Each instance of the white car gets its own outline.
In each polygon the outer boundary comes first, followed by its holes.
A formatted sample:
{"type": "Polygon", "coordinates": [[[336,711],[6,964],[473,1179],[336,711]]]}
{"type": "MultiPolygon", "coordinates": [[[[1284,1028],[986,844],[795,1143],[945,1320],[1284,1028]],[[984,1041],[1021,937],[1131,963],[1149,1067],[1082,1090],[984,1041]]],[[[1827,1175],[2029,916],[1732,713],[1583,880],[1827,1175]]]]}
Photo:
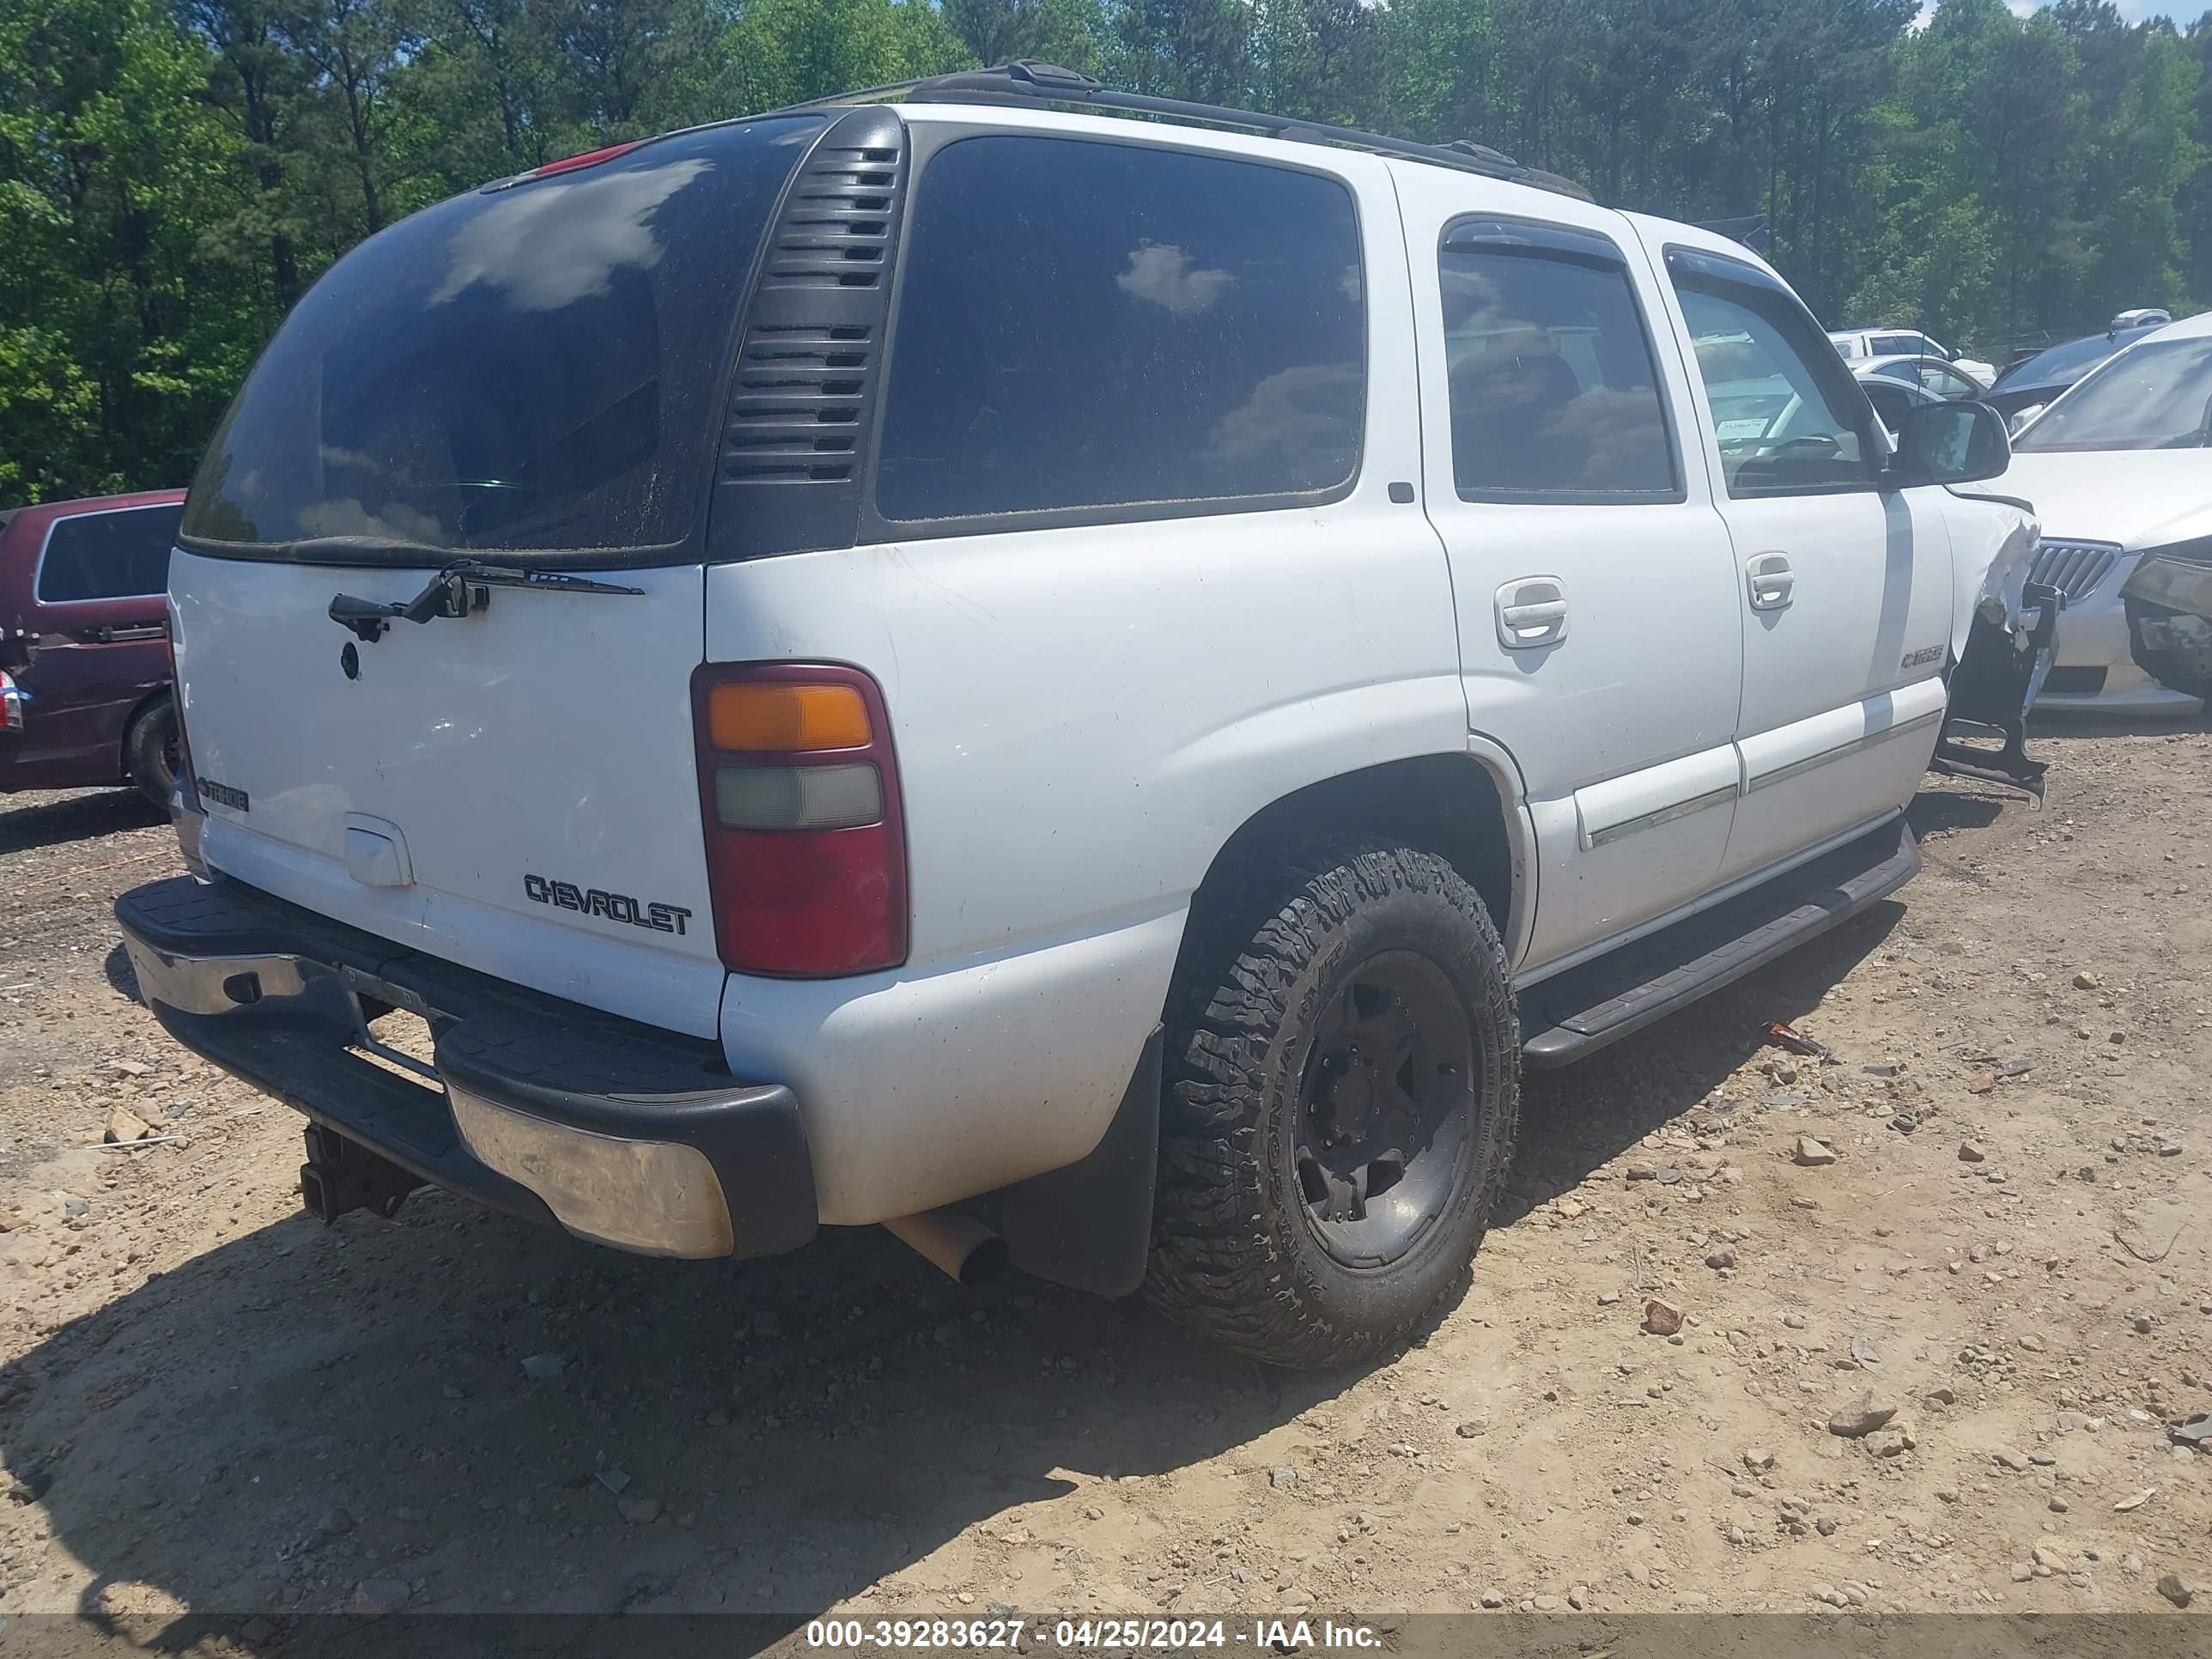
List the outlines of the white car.
{"type": "Polygon", "coordinates": [[[1940,356],[1889,356],[1846,361],[1853,374],[1858,379],[1887,379],[1921,387],[1944,400],[1975,400],[1985,397],[1990,382],[1970,373],[1963,365],[1940,356]]]}
{"type": "Polygon", "coordinates": [[[2158,682],[2135,660],[2121,589],[2145,554],[2212,538],[2212,454],[2208,454],[2208,421],[2212,422],[2212,312],[2162,327],[2124,349],[2068,389],[2015,436],[2014,459],[2002,487],[2033,502],[2045,530],[2033,574],[2064,594],[2054,662],[2036,707],[2042,708],[2192,714],[2199,701],[2158,682]]]}
{"type": "Polygon", "coordinates": [[[1467,1270],[1514,1143],[1521,1067],[1569,1062],[1760,966],[1900,886],[1919,863],[1904,816],[1950,712],[2017,726],[2039,649],[2021,599],[2035,522],[2017,501],[1970,488],[2006,465],[2002,423],[1972,404],[1914,410],[1893,445],[1808,312],[1771,268],[1717,234],[1607,209],[1504,158],[1109,93],[1083,76],[1025,64],[921,82],[903,102],[815,106],[682,132],[473,191],[385,229],[337,261],[284,321],[210,442],[169,570],[187,770],[175,816],[196,871],[118,902],[140,989],[177,1038],[307,1112],[310,1209],[388,1211],[422,1182],[623,1249],[681,1257],[780,1252],[828,1225],[885,1224],[963,1276],[997,1255],[1061,1283],[1151,1298],[1192,1328],[1275,1364],[1334,1366],[1399,1341],[1467,1270]],[[954,1206],[994,1194],[998,1233],[954,1206]]]}
{"type": "Polygon", "coordinates": [[[1841,356],[1856,368],[1863,360],[1897,356],[1932,357],[1951,363],[1985,387],[1996,379],[1997,370],[1994,364],[1957,356],[1923,332],[1912,329],[1890,328],[1832,331],[1827,336],[1841,356]]]}

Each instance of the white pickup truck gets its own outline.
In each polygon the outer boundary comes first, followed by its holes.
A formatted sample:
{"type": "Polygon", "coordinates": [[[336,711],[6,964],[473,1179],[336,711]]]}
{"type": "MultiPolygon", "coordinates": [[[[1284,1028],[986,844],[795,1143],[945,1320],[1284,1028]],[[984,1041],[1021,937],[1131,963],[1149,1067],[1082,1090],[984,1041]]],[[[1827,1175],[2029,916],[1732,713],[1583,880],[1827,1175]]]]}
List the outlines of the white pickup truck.
{"type": "Polygon", "coordinates": [[[1173,1317],[1271,1363],[1326,1367],[1395,1343],[1467,1268],[1514,1143],[1522,1069],[1583,1056],[1881,899],[1918,867],[1903,816],[1950,712],[2016,732],[2051,617],[2021,601],[2037,526],[2022,503],[1961,488],[2006,468],[2002,423],[1972,404],[1915,410],[1893,443],[1806,307],[1756,256],[1707,232],[1609,210],[1502,156],[1127,95],[1027,64],[683,132],[547,167],[417,213],[340,259],[284,322],[216,434],[192,487],[169,580],[186,763],[175,813],[195,875],[137,889],[117,906],[143,994],[175,1037],[307,1114],[310,1208],[389,1210],[425,1182],[623,1249],[684,1257],[781,1252],[828,1225],[889,1224],[957,1273],[994,1258],[1107,1295],[1145,1289],[1173,1317]]]}

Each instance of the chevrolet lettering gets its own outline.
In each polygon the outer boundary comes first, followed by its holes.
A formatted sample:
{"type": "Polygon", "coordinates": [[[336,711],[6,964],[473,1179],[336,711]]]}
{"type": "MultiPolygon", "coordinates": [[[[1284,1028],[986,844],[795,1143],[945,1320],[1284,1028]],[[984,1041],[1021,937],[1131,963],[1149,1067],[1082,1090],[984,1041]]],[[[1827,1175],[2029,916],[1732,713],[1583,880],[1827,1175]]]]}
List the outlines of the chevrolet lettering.
{"type": "Polygon", "coordinates": [[[685,935],[691,909],[660,902],[642,902],[629,895],[609,892],[597,888],[580,889],[567,881],[554,881],[535,873],[524,875],[525,895],[533,902],[665,933],[685,935]]]}

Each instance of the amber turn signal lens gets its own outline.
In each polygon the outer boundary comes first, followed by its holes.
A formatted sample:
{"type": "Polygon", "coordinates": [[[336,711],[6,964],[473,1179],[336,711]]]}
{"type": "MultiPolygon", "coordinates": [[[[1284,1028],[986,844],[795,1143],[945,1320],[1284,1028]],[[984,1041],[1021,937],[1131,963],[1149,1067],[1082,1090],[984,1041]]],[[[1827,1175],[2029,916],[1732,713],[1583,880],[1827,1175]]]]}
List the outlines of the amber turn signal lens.
{"type": "Polygon", "coordinates": [[[717,684],[708,697],[708,737],[713,748],[727,752],[793,753],[861,748],[870,744],[872,734],[866,704],[859,691],[850,685],[767,681],[717,684]]]}

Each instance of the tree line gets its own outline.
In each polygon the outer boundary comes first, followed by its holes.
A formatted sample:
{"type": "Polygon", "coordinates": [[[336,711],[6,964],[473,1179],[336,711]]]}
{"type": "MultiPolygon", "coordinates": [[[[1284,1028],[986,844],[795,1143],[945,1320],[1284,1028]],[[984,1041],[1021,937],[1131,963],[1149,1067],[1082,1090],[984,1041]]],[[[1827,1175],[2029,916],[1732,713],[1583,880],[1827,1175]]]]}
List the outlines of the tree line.
{"type": "Polygon", "coordinates": [[[2126,22],[2109,0],[2063,0],[2021,19],[2002,1],[1806,0],[13,0],[0,14],[0,504],[182,482],[227,399],[277,321],[321,270],[360,239],[444,195],[603,144],[848,89],[1019,57],[1046,58],[1131,89],[1271,110],[1438,141],[1469,137],[1584,181],[1602,202],[1692,220],[1764,215],[1770,256],[1830,323],[1911,323],[2000,362],[2024,338],[2084,331],[2124,306],[2212,304],[2212,21],[2126,22]]]}

